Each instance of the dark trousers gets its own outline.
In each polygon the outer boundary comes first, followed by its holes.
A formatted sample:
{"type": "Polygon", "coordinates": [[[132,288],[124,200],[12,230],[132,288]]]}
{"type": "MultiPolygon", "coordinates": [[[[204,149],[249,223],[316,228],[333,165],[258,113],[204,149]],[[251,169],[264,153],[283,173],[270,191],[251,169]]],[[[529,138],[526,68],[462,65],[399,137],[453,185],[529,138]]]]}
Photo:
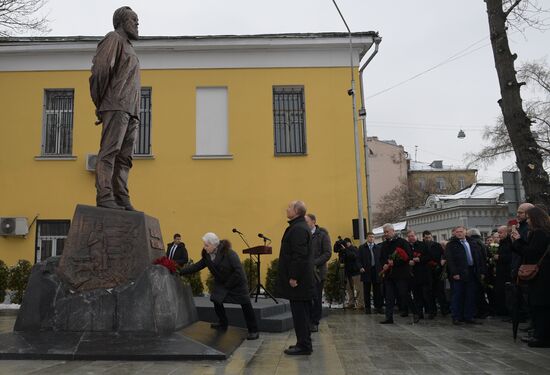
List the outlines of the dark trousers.
{"type": "MultiPolygon", "coordinates": [[[[433,299],[434,307],[436,301],[439,306],[440,312],[444,315],[449,312],[449,303],[445,291],[445,280],[441,280],[441,273],[434,273],[433,278],[433,299]]],[[[436,309],[437,311],[437,306],[436,309]]]]}
{"type": "Polygon", "coordinates": [[[473,320],[476,310],[476,301],[478,281],[477,281],[472,268],[468,273],[468,278],[457,280],[451,279],[451,312],[453,320],[473,320]]]}
{"type": "Polygon", "coordinates": [[[311,315],[310,319],[312,324],[318,325],[322,317],[322,296],[324,284],[324,280],[319,282],[315,282],[314,295],[312,302],[311,315]]]}
{"type": "Polygon", "coordinates": [[[97,203],[113,200],[125,202],[129,202],[129,195],[127,183],[130,170],[132,166],[132,154],[139,124],[139,120],[122,111],[107,111],[102,113],[103,125],[100,144],[100,148],[97,159],[96,170],[96,188],[97,192],[96,199],[97,203]]]}
{"type": "MultiPolygon", "coordinates": [[[[241,306],[247,327],[249,332],[258,332],[258,328],[253,308],[251,302],[245,304],[241,304],[241,306]]],[[[225,309],[223,305],[214,301],[214,308],[217,315],[220,323],[224,325],[228,325],[228,321],[225,309]]]]}
{"type": "Polygon", "coordinates": [[[550,344],[550,306],[531,306],[532,321],[534,330],[534,337],[537,339],[550,344]]]}
{"type": "Polygon", "coordinates": [[[409,289],[409,280],[405,279],[396,279],[386,278],[384,282],[385,294],[386,307],[385,311],[385,315],[387,320],[392,320],[396,297],[399,296],[399,302],[404,310],[405,311],[411,310],[415,314],[417,313],[416,309],[412,301],[409,289]]]}
{"type": "Polygon", "coordinates": [[[436,307],[434,303],[433,291],[431,283],[422,283],[424,284],[417,283],[413,283],[412,290],[414,299],[414,303],[416,307],[417,312],[422,316],[424,312],[428,314],[435,315],[436,311],[436,307]]]}
{"type": "Polygon", "coordinates": [[[371,291],[372,293],[372,299],[375,309],[381,309],[383,305],[382,290],[381,283],[378,282],[378,278],[375,267],[372,267],[371,271],[367,279],[366,275],[363,281],[363,286],[365,309],[366,311],[370,311],[371,307],[371,291]]]}
{"type": "Polygon", "coordinates": [[[290,304],[292,315],[297,341],[296,345],[300,348],[304,350],[312,351],[312,345],[310,327],[310,317],[311,301],[290,300],[290,304]]]}

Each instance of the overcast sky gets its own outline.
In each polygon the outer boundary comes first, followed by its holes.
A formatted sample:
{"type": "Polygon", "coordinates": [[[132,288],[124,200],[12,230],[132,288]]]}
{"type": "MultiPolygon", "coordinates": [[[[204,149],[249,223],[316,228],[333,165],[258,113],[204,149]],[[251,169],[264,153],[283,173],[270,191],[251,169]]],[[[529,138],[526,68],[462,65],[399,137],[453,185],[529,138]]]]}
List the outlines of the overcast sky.
{"type": "MultiPolygon", "coordinates": [[[[443,160],[445,164],[464,165],[464,153],[478,150],[484,144],[481,138],[483,126],[492,125],[499,114],[497,101],[500,97],[488,35],[487,17],[484,0],[430,0],[412,1],[336,0],[352,31],[378,31],[383,39],[378,54],[365,71],[368,134],[383,139],[393,139],[404,146],[414,160],[417,145],[417,161],[443,160]],[[409,79],[452,58],[457,58],[388,91],[380,92],[409,79]],[[461,128],[466,132],[466,139],[458,140],[457,134],[461,128]]],[[[52,36],[103,35],[112,29],[112,12],[119,6],[128,5],[136,11],[140,19],[140,35],[210,35],[343,31],[346,30],[331,0],[179,0],[175,1],[61,0],[50,0],[44,9],[49,16],[52,36]]],[[[519,57],[517,62],[550,58],[550,32],[527,29],[523,33],[515,32],[510,36],[511,48],[519,57]]],[[[509,158],[479,172],[480,181],[492,181],[500,179],[500,170],[514,168],[514,160],[509,158]]]]}

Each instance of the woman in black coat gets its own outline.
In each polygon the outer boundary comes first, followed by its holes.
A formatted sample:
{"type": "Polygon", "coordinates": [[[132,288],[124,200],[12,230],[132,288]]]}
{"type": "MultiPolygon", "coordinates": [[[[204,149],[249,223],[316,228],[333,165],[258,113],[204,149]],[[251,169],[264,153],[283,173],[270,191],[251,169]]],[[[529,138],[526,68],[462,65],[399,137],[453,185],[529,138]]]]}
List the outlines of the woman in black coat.
{"type": "MultiPolygon", "coordinates": [[[[550,347],[550,254],[547,254],[539,265],[539,271],[535,278],[528,282],[529,302],[532,316],[534,331],[533,339],[527,343],[531,347],[550,347]]],[[[513,245],[513,250],[523,257],[523,264],[538,264],[550,245],[550,218],[545,211],[537,207],[533,207],[526,211],[529,227],[529,233],[526,241],[521,238],[515,227],[512,233],[513,245]]]]}
{"type": "Polygon", "coordinates": [[[228,325],[228,321],[223,303],[232,303],[241,305],[249,333],[247,339],[252,340],[257,339],[259,336],[257,323],[251,303],[248,289],[246,276],[238,255],[231,248],[231,243],[225,239],[220,241],[215,233],[206,233],[203,237],[204,247],[201,254],[201,259],[199,262],[186,266],[179,271],[183,275],[197,272],[207,267],[214,277],[214,286],[211,292],[210,300],[214,303],[215,311],[219,319],[219,323],[213,323],[210,327],[218,329],[226,329],[228,325]]]}

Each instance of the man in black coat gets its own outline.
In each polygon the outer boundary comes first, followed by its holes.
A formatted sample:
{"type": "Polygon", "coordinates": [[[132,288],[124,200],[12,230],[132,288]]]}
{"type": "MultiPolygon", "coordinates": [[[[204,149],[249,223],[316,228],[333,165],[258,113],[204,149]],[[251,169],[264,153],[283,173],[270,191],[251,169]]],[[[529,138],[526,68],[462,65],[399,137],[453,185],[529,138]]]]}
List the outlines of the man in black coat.
{"type": "Polygon", "coordinates": [[[184,243],[181,240],[181,235],[177,232],[173,237],[174,241],[167,245],[166,257],[173,260],[180,266],[187,264],[189,259],[188,257],[188,253],[184,243]]]}
{"type": "Polygon", "coordinates": [[[495,264],[495,292],[496,314],[502,316],[507,316],[509,313],[506,303],[506,284],[511,282],[511,277],[512,247],[512,240],[509,234],[509,228],[506,226],[501,226],[498,228],[499,242],[497,253],[493,257],[495,264]]]}
{"type": "Polygon", "coordinates": [[[311,233],[305,221],[306,207],[302,201],[291,201],[286,210],[289,225],[283,234],[279,258],[277,287],[282,297],[288,299],[290,303],[297,343],[284,351],[287,355],[311,355],[312,347],[310,327],[310,316],[311,302],[313,298],[314,283],[313,270],[313,252],[311,246],[311,233]]]}
{"type": "Polygon", "coordinates": [[[305,217],[306,222],[312,234],[311,245],[314,256],[314,280],[315,286],[310,319],[311,323],[310,328],[311,332],[317,332],[319,323],[322,317],[322,297],[324,282],[327,272],[327,262],[331,256],[331,241],[327,230],[316,225],[316,216],[309,212],[305,217]]]}
{"type": "Polygon", "coordinates": [[[433,319],[435,315],[435,308],[432,289],[432,277],[429,263],[434,262],[433,258],[423,242],[418,241],[415,231],[409,230],[407,233],[407,240],[411,248],[413,256],[409,263],[412,268],[412,274],[413,274],[411,286],[414,298],[414,302],[420,318],[424,318],[425,311],[427,319],[433,319]]]}
{"type": "Polygon", "coordinates": [[[367,241],[359,247],[359,261],[361,266],[360,270],[361,274],[361,280],[363,284],[365,311],[366,315],[371,313],[371,289],[372,291],[372,297],[376,313],[382,313],[383,302],[380,272],[382,271],[382,266],[380,262],[380,257],[381,249],[380,245],[374,243],[374,233],[370,232],[367,235],[367,241]]]}
{"type": "Polygon", "coordinates": [[[446,261],[444,257],[444,250],[442,246],[439,242],[434,241],[430,231],[425,230],[423,233],[423,241],[434,262],[427,264],[431,270],[432,280],[432,295],[433,305],[436,309],[436,300],[439,305],[440,311],[443,316],[446,316],[449,312],[449,304],[445,292],[445,281],[442,277],[443,271],[446,266],[446,261]]]}
{"type": "Polygon", "coordinates": [[[384,273],[385,303],[385,320],[380,324],[393,324],[393,312],[396,298],[399,294],[399,301],[403,310],[402,317],[408,316],[408,309],[412,310],[414,317],[414,323],[418,322],[419,318],[411,298],[409,284],[411,275],[411,271],[409,261],[412,257],[412,253],[409,244],[403,239],[396,236],[394,228],[392,224],[385,224],[383,228],[385,240],[382,245],[380,259],[384,273]]]}
{"type": "Polygon", "coordinates": [[[347,291],[349,297],[348,302],[348,308],[364,309],[363,287],[360,270],[361,266],[359,259],[359,251],[357,247],[353,245],[351,238],[344,238],[344,249],[340,251],[343,255],[344,267],[344,271],[346,279],[347,291]]]}
{"type": "Polygon", "coordinates": [[[459,226],[454,229],[454,235],[447,244],[445,251],[445,256],[447,260],[448,270],[451,282],[451,312],[454,325],[459,325],[463,322],[470,324],[480,324],[474,318],[476,307],[476,296],[478,292],[478,285],[482,280],[486,272],[486,263],[481,250],[476,242],[466,238],[466,230],[463,226],[459,226]]]}

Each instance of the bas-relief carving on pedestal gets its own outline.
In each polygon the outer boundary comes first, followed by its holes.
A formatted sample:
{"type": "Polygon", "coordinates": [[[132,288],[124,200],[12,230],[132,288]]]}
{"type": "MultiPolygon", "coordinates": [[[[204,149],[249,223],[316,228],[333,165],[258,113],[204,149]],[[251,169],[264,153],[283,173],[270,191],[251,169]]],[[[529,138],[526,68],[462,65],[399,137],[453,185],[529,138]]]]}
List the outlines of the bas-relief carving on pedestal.
{"type": "Polygon", "coordinates": [[[163,243],[158,220],[139,212],[120,211],[79,205],[75,212],[58,272],[76,291],[89,290],[97,288],[112,288],[135,278],[155,259],[163,255],[163,243]]]}

